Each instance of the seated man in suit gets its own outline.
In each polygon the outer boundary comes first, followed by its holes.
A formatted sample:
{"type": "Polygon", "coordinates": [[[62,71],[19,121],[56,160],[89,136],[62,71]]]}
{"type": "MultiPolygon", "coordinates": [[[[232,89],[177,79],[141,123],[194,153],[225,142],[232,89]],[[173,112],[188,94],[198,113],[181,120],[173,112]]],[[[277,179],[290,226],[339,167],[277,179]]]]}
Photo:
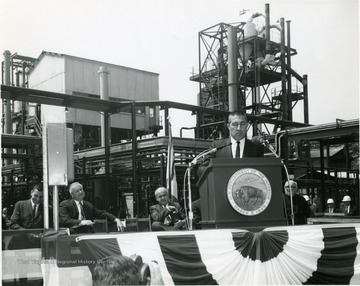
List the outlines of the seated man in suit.
{"type": "MultiPolygon", "coordinates": [[[[15,205],[14,210],[10,219],[10,229],[13,230],[38,229],[42,229],[44,226],[44,216],[43,195],[42,184],[35,184],[31,190],[31,198],[26,200],[18,201],[15,205]]],[[[37,248],[41,248],[40,238],[42,233],[18,233],[20,234],[15,234],[9,242],[8,249],[16,249],[37,248]]]]}
{"type": "Polygon", "coordinates": [[[90,202],[84,200],[85,193],[81,184],[77,182],[75,182],[70,185],[69,190],[72,199],[66,200],[61,202],[59,208],[60,226],[70,228],[70,233],[94,233],[93,226],[95,222],[95,219],[102,219],[107,218],[111,221],[114,221],[117,225],[118,231],[123,231],[124,227],[121,222],[120,219],[109,213],[98,209],[93,206],[90,202]]]}
{"type": "Polygon", "coordinates": [[[175,202],[170,202],[168,190],[164,187],[160,187],[155,190],[155,197],[158,202],[159,203],[150,207],[150,213],[152,221],[152,231],[158,231],[179,230],[184,228],[185,222],[184,217],[185,219],[185,214],[183,210],[179,204],[175,202]]]}
{"type": "Polygon", "coordinates": [[[32,187],[31,194],[31,198],[27,200],[18,201],[15,205],[13,213],[10,219],[10,229],[14,230],[27,229],[43,228],[44,225],[43,214],[44,209],[43,204],[43,193],[41,184],[37,184],[32,187]]]}
{"type": "Polygon", "coordinates": [[[340,211],[342,214],[343,212],[345,216],[357,216],[358,214],[357,207],[355,207],[351,206],[351,197],[347,195],[345,195],[342,200],[342,204],[340,208],[340,211]]]}
{"type": "Polygon", "coordinates": [[[335,204],[333,199],[331,198],[330,197],[327,201],[327,208],[325,209],[325,213],[329,214],[333,213],[337,213],[339,211],[335,208],[335,204]]]}
{"type": "Polygon", "coordinates": [[[311,215],[311,211],[309,206],[304,197],[298,194],[298,187],[297,183],[293,180],[290,180],[285,182],[284,187],[285,195],[286,210],[288,214],[289,223],[291,224],[292,223],[291,218],[291,201],[290,196],[292,195],[293,208],[294,220],[294,224],[297,225],[303,224],[307,224],[307,220],[311,215]],[[290,192],[290,188],[291,186],[291,190],[290,192]]]}

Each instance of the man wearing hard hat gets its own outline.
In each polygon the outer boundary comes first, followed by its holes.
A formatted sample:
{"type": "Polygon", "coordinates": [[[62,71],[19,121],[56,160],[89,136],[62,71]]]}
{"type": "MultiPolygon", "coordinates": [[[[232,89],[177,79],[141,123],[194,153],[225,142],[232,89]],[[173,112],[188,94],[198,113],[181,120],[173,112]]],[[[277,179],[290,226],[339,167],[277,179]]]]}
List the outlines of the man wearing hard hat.
{"type": "Polygon", "coordinates": [[[335,203],[333,199],[331,198],[330,197],[327,201],[327,207],[325,211],[326,215],[327,214],[337,213],[338,211],[335,207],[335,203]]]}
{"type": "Polygon", "coordinates": [[[346,217],[347,216],[350,216],[357,215],[357,209],[351,206],[351,197],[347,195],[345,195],[342,200],[341,213],[344,213],[346,217]]]}

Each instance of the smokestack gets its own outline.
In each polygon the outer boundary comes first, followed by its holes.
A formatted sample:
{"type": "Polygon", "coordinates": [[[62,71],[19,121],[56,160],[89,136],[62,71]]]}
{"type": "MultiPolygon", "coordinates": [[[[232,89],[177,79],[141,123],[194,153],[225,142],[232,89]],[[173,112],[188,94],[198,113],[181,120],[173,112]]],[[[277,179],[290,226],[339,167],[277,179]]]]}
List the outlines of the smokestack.
{"type": "MultiPolygon", "coordinates": [[[[109,100],[108,80],[108,76],[109,72],[107,67],[101,66],[98,72],[100,76],[100,98],[104,100],[109,100]]],[[[105,147],[105,116],[103,113],[101,116],[101,146],[104,147],[105,147]]]]}

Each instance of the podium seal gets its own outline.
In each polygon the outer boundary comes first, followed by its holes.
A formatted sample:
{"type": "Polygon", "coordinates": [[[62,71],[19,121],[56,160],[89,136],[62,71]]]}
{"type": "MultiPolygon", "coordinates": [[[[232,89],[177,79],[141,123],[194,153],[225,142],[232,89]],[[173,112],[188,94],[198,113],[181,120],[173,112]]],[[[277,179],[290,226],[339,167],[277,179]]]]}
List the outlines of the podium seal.
{"type": "Polygon", "coordinates": [[[265,175],[261,172],[255,169],[251,168],[244,168],[235,172],[230,178],[227,185],[227,197],[229,202],[233,209],[239,213],[244,215],[251,216],[258,215],[266,209],[270,202],[272,194],[271,186],[269,181],[265,175]]]}

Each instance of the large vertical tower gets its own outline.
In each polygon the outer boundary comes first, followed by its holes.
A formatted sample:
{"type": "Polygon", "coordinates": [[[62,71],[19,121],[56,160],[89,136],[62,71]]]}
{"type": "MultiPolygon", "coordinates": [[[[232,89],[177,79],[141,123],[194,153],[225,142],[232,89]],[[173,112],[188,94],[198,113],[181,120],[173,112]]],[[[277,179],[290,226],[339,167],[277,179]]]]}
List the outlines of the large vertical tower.
{"type": "MultiPolygon", "coordinates": [[[[269,4],[265,4],[265,14],[257,13],[250,15],[243,13],[244,21],[230,24],[221,23],[199,32],[199,74],[193,75],[190,79],[199,83],[198,105],[205,107],[231,111],[237,109],[241,109],[252,115],[252,122],[253,134],[274,134],[279,130],[309,123],[307,96],[307,75],[301,76],[294,71],[291,66],[291,57],[298,53],[291,47],[290,38],[290,21],[287,21],[286,28],[283,17],[276,24],[270,24],[270,13],[269,4]],[[294,108],[302,109],[303,117],[302,122],[293,122],[294,108]],[[296,104],[301,100],[303,104],[296,104]],[[253,23],[256,18],[257,24],[253,23]]],[[[213,115],[201,114],[200,133],[198,137],[211,139],[223,137],[226,130],[223,118],[219,118],[213,115]]]]}

